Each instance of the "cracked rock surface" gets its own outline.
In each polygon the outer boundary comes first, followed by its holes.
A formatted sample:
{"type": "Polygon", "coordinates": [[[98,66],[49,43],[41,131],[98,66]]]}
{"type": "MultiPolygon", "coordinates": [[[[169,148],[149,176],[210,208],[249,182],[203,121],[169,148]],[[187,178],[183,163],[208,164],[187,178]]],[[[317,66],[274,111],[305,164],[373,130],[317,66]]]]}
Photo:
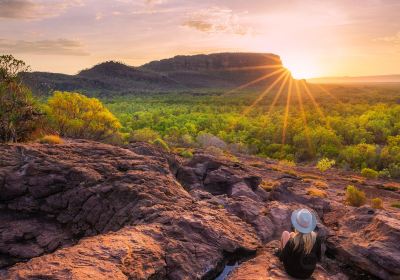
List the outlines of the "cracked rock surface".
{"type": "Polygon", "coordinates": [[[399,184],[395,182],[362,180],[353,174],[330,171],[323,174],[310,167],[286,167],[272,161],[243,156],[235,160],[208,155],[199,150],[191,160],[185,160],[144,143],[131,144],[123,148],[84,140],[68,140],[59,145],[30,144],[0,145],[0,279],[215,279],[231,255],[256,253],[256,257],[244,263],[231,273],[230,279],[285,279],[285,274],[270,249],[283,230],[290,230],[290,214],[296,208],[305,207],[317,214],[319,235],[325,240],[328,257],[316,271],[315,279],[353,279],[346,267],[352,267],[366,279],[399,279],[400,255],[400,238],[399,211],[386,205],[384,210],[373,209],[367,205],[355,208],[344,204],[344,189],[348,183],[355,184],[366,192],[368,197],[381,196],[387,204],[400,197],[400,192],[381,188],[387,184],[399,184]],[[307,188],[318,186],[327,193],[324,197],[309,196],[307,188]],[[248,272],[247,278],[240,276],[248,272]],[[253,278],[260,272],[260,278],[253,278]]]}

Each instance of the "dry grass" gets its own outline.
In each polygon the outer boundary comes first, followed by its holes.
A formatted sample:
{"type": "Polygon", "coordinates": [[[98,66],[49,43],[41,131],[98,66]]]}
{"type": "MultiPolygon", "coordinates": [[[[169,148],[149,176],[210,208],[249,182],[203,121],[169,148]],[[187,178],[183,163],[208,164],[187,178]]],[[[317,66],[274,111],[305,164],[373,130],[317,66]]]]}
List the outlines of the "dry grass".
{"type": "Polygon", "coordinates": [[[307,195],[309,195],[315,197],[325,198],[327,197],[327,193],[323,190],[317,188],[311,187],[306,189],[307,191],[307,195]]]}
{"type": "Polygon", "coordinates": [[[283,159],[285,160],[280,160],[278,164],[281,165],[289,167],[295,167],[296,165],[296,163],[295,162],[290,160],[287,160],[283,159]]]}
{"type": "Polygon", "coordinates": [[[383,209],[383,203],[382,199],[378,198],[375,198],[371,199],[371,206],[376,209],[383,209]]]}
{"type": "Polygon", "coordinates": [[[304,173],[302,177],[306,180],[310,180],[312,179],[319,180],[323,179],[323,177],[316,175],[308,173],[305,174],[304,173]]]}
{"type": "Polygon", "coordinates": [[[259,161],[254,161],[256,162],[252,162],[248,165],[258,168],[261,168],[265,166],[265,165],[264,163],[259,161]]]}
{"type": "Polygon", "coordinates": [[[59,137],[61,136],[55,135],[46,135],[40,139],[39,142],[43,144],[62,144],[63,142],[63,140],[59,137]]]}
{"type": "Polygon", "coordinates": [[[365,184],[363,183],[365,183],[365,179],[363,179],[356,177],[351,177],[350,181],[353,183],[365,184]]]}
{"type": "Polygon", "coordinates": [[[262,182],[260,185],[261,188],[268,192],[272,191],[276,186],[276,183],[273,182],[263,181],[262,182]]]}
{"type": "Polygon", "coordinates": [[[364,192],[356,188],[355,186],[349,185],[346,189],[346,201],[349,205],[357,207],[364,205],[366,201],[366,196],[364,192]]]}
{"type": "Polygon", "coordinates": [[[328,184],[326,182],[322,181],[313,181],[312,186],[317,188],[320,189],[328,189],[328,184]]]}
{"type": "Polygon", "coordinates": [[[387,184],[379,185],[378,188],[381,189],[391,191],[396,191],[400,189],[400,185],[396,183],[385,183],[387,184]]]}
{"type": "Polygon", "coordinates": [[[297,177],[301,177],[299,173],[293,170],[283,170],[281,171],[287,174],[290,175],[297,177]]]}
{"type": "Polygon", "coordinates": [[[400,208],[400,200],[399,202],[395,202],[391,204],[391,207],[398,208],[400,208]]]}
{"type": "Polygon", "coordinates": [[[218,157],[223,157],[224,155],[224,151],[222,149],[212,146],[210,146],[205,149],[205,152],[213,156],[218,157]]]}

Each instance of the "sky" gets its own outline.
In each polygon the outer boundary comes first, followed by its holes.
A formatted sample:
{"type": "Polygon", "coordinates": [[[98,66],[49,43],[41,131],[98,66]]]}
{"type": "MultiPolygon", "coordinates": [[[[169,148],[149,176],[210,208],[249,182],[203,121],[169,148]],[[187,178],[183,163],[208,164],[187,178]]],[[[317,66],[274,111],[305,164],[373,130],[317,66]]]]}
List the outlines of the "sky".
{"type": "Polygon", "coordinates": [[[350,76],[400,74],[400,0],[246,0],[68,0],[0,0],[0,54],[11,54],[29,64],[33,71],[45,71],[72,74],[101,62],[112,60],[120,61],[129,65],[138,66],[150,61],[181,55],[222,52],[252,52],[273,53],[280,56],[285,66],[298,78],[329,76],[350,76]]]}

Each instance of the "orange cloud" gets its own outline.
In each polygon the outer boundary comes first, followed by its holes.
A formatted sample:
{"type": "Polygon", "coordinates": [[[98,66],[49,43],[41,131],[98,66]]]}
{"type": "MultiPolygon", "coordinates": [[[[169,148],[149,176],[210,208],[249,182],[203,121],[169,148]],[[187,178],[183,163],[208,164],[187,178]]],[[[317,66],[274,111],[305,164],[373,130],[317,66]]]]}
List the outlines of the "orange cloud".
{"type": "Polygon", "coordinates": [[[83,49],[83,45],[81,42],[72,40],[64,39],[50,40],[28,41],[23,40],[13,41],[8,41],[0,38],[0,52],[5,53],[27,53],[31,54],[52,55],[61,55],[82,56],[86,56],[90,54],[83,49]]]}
{"type": "Polygon", "coordinates": [[[399,44],[400,44],[400,31],[395,34],[396,35],[391,36],[387,36],[374,39],[376,40],[374,41],[381,41],[390,43],[399,44]]]}
{"type": "Polygon", "coordinates": [[[69,0],[71,1],[61,0],[56,1],[40,0],[36,1],[30,0],[0,0],[0,18],[23,19],[28,19],[28,20],[45,18],[58,16],[60,14],[66,9],[73,6],[82,5],[84,1],[80,0],[69,0]]]}

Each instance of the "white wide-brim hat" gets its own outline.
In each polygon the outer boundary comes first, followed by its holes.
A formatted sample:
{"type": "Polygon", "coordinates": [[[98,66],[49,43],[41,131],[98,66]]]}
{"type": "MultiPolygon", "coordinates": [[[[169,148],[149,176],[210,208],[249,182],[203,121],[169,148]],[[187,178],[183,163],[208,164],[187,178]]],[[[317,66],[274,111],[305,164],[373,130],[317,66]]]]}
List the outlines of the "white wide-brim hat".
{"type": "Polygon", "coordinates": [[[315,228],[317,223],[315,215],[307,209],[302,209],[294,210],[291,216],[291,222],[295,229],[301,233],[308,233],[312,232],[315,228]]]}

